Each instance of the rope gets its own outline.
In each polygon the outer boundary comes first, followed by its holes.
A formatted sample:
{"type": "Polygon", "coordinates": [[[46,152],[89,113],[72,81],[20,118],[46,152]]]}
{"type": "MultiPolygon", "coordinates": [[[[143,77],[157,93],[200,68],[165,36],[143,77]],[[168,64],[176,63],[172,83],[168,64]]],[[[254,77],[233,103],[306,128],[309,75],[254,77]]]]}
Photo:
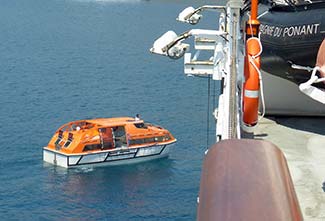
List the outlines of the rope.
{"type": "Polygon", "coordinates": [[[216,106],[215,107],[216,93],[216,82],[214,79],[213,84],[213,112],[215,110],[216,106]]]}
{"type": "Polygon", "coordinates": [[[310,80],[312,79],[316,79],[310,83],[313,84],[311,83],[315,83],[324,82],[325,81],[325,77],[320,78],[317,76],[316,75],[317,71],[321,70],[320,69],[320,67],[316,66],[313,70],[312,74],[311,75],[310,80]]]}
{"type": "Polygon", "coordinates": [[[208,101],[207,108],[207,126],[206,130],[207,128],[206,134],[207,132],[207,147],[208,149],[209,141],[209,121],[210,105],[210,79],[212,78],[208,77],[208,99],[207,103],[208,101]]]}
{"type": "MultiPolygon", "coordinates": [[[[253,35],[252,22],[249,23],[251,33],[251,37],[255,37],[253,35]]],[[[250,14],[249,19],[251,22],[251,16],[250,14]]]]}

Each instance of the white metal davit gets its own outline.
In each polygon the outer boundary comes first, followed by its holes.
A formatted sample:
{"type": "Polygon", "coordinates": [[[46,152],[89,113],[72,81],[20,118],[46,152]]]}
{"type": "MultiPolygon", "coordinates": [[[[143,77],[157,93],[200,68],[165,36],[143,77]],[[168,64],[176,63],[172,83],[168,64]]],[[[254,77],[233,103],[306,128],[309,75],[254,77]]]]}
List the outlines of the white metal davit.
{"type": "Polygon", "coordinates": [[[219,108],[213,112],[217,120],[216,141],[232,138],[241,138],[240,119],[241,119],[240,106],[240,89],[243,77],[243,66],[244,56],[242,50],[239,50],[238,46],[243,40],[241,36],[239,26],[241,1],[236,0],[228,2],[227,6],[221,6],[205,5],[198,8],[188,7],[181,12],[176,20],[191,24],[197,24],[202,17],[201,13],[206,10],[215,10],[220,12],[219,19],[219,26],[218,30],[192,29],[179,35],[172,31],[167,32],[155,41],[150,51],[154,53],[167,56],[173,59],[177,59],[184,56],[184,73],[189,76],[210,77],[214,80],[223,82],[219,99],[219,108]],[[194,48],[196,51],[193,55],[189,51],[189,45],[182,42],[190,37],[194,37],[194,48]],[[210,59],[200,59],[200,51],[211,51],[210,59]]]}

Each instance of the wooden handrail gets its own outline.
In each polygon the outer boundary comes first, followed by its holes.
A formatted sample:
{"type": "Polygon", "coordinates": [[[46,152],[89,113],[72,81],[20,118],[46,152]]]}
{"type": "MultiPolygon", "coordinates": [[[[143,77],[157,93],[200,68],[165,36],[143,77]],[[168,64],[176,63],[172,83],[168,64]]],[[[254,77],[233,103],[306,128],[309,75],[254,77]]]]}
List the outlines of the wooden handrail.
{"type": "Polygon", "coordinates": [[[236,139],[220,141],[210,148],[205,158],[202,171],[197,216],[197,220],[202,221],[280,221],[302,221],[303,219],[289,171],[287,165],[286,160],[279,148],[269,142],[260,140],[236,139]]]}

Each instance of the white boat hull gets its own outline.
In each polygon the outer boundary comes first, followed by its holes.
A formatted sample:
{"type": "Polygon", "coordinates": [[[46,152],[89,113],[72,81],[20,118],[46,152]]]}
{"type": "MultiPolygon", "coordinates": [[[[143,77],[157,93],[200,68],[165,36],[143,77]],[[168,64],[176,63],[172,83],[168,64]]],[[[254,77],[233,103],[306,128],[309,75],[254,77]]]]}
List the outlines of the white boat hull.
{"type": "Polygon", "coordinates": [[[301,92],[300,91],[297,85],[292,82],[276,76],[270,74],[262,71],[264,91],[266,110],[266,115],[273,115],[296,116],[325,116],[325,105],[316,101],[315,101],[301,92]]]}
{"type": "Polygon", "coordinates": [[[166,144],[164,145],[156,145],[147,147],[131,148],[120,148],[117,150],[100,151],[92,153],[84,154],[66,154],[43,147],[43,160],[48,163],[67,168],[87,166],[98,166],[117,165],[135,163],[166,157],[168,156],[170,147],[174,144],[166,144]]]}

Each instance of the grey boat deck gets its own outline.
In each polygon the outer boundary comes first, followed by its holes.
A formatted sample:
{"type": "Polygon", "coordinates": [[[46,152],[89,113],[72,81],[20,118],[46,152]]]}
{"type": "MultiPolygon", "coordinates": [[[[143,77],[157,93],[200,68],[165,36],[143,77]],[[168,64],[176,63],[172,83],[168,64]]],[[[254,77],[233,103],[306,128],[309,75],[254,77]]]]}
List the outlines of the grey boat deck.
{"type": "Polygon", "coordinates": [[[276,145],[282,150],[286,157],[302,212],[305,221],[325,221],[325,193],[322,188],[322,184],[325,180],[325,118],[310,118],[286,117],[284,118],[276,117],[270,118],[263,118],[258,125],[254,133],[255,139],[264,139],[270,141],[276,145]]]}

